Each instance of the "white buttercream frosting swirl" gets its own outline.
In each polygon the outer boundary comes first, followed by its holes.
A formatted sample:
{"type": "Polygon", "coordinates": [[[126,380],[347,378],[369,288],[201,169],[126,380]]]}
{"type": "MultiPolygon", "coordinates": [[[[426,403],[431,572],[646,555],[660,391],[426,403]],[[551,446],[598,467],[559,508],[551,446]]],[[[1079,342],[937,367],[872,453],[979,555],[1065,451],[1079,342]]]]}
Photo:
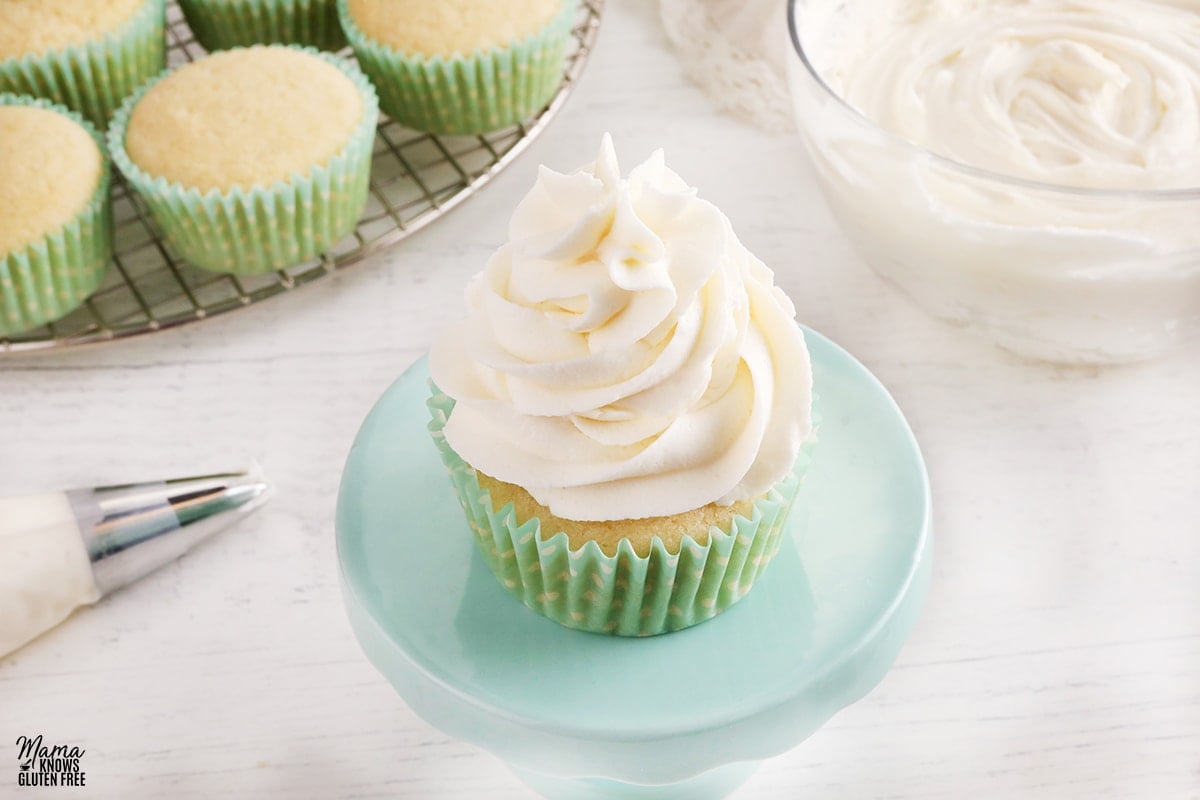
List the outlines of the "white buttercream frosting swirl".
{"type": "Polygon", "coordinates": [[[808,353],[789,298],[773,282],[773,274],[739,242],[727,218],[665,166],[661,150],[622,179],[611,141],[606,135],[595,165],[566,175],[542,167],[536,184],[514,212],[507,241],[467,287],[468,316],[436,342],[429,357],[432,379],[457,402],[444,431],[449,445],[478,471],[520,486],[561,518],[598,521],[668,515],[761,495],[791,470],[802,442],[810,434],[811,374],[808,353]]]}
{"type": "Polygon", "coordinates": [[[1200,8],[1196,0],[883,0],[847,5],[838,0],[813,0],[857,12],[851,28],[832,38],[820,27],[818,6],[809,29],[817,68],[846,100],[884,128],[956,161],[997,172],[1061,185],[1114,189],[1180,188],[1200,185],[1200,8]]]}

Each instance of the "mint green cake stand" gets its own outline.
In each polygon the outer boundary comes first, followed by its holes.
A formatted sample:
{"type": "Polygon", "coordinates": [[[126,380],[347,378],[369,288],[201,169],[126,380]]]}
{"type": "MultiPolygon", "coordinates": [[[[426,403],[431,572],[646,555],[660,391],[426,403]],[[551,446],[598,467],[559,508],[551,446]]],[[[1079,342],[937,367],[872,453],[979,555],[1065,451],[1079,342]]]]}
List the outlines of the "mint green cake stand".
{"type": "Polygon", "coordinates": [[[708,623],[653,638],[622,639],[568,630],[527,609],[501,587],[484,565],[426,429],[427,365],[420,360],[387,390],[363,424],[346,464],[337,509],[337,542],[349,619],[366,654],[416,713],[443,732],[492,751],[538,792],[553,800],[620,798],[699,800],[724,797],[742,783],[762,760],[797,746],[842,708],[862,697],[884,677],[917,618],[929,581],[931,554],[930,501],[926,471],[911,431],[888,393],[861,364],[824,337],[806,329],[821,417],[820,442],[790,520],[790,538],[745,600],[708,623]]]}

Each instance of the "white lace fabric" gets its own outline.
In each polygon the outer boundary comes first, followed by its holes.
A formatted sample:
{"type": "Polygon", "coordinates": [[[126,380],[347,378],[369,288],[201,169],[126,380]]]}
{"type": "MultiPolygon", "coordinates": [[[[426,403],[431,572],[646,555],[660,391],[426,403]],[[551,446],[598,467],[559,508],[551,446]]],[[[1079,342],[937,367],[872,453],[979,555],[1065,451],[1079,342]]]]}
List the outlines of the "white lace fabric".
{"type": "Polygon", "coordinates": [[[794,129],[784,65],[788,45],[785,0],[660,0],[660,13],[666,33],[677,49],[688,76],[699,84],[721,110],[742,118],[768,131],[781,132],[794,129]]]}

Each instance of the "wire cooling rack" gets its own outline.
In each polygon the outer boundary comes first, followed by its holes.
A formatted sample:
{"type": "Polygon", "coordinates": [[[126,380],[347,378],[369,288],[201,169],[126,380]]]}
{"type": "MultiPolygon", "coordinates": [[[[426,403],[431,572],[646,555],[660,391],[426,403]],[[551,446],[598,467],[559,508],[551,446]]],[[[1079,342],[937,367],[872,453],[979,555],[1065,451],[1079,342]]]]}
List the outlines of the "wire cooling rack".
{"type": "MultiPolygon", "coordinates": [[[[218,274],[198,269],[175,255],[152,223],[146,208],[117,173],[113,180],[114,256],[112,268],[100,288],[80,307],[62,319],[32,331],[0,339],[0,354],[66,347],[131,337],[198,321],[253,304],[319,280],[409,236],[457,207],[515,159],[549,123],[573,88],[587,62],[598,31],[604,0],[585,0],[580,5],[565,64],[564,83],[547,107],[525,123],[480,136],[448,137],[425,134],[405,128],[383,115],[376,134],[368,203],[354,233],[319,258],[280,271],[252,277],[218,274]]],[[[174,1],[168,5],[167,32],[169,62],[174,65],[197,59],[206,53],[194,38],[174,1]]]]}

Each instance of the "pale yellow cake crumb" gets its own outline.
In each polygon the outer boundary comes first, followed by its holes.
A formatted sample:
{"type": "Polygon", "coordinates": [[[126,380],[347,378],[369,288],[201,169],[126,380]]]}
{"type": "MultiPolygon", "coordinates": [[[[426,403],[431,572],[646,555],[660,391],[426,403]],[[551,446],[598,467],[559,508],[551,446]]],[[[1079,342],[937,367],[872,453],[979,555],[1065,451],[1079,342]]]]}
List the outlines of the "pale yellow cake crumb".
{"type": "Polygon", "coordinates": [[[59,113],[41,108],[25,106],[0,106],[0,257],[20,249],[61,228],[81,212],[95,193],[102,174],[102,154],[95,141],[81,125],[59,113]]]}
{"type": "Polygon", "coordinates": [[[689,536],[701,545],[706,545],[712,525],[728,532],[735,516],[751,517],[756,499],[747,499],[725,506],[712,503],[691,511],[669,516],[596,522],[571,520],[557,517],[546,507],[540,504],[523,488],[476,471],[478,482],[491,496],[493,508],[497,510],[512,502],[518,523],[523,524],[535,515],[541,522],[541,538],[545,541],[561,531],[567,533],[571,551],[582,547],[589,541],[595,541],[606,555],[615,556],[620,539],[628,539],[638,556],[649,556],[653,538],[659,537],[669,553],[678,554],[684,537],[689,536]]]}
{"type": "Polygon", "coordinates": [[[479,50],[506,46],[545,27],[563,8],[562,0],[349,0],[350,16],[367,37],[404,53],[423,56],[469,54],[479,50]]]}
{"type": "Polygon", "coordinates": [[[96,39],[118,28],[130,19],[147,0],[0,0],[0,60],[58,49],[96,39]]]}
{"type": "Polygon", "coordinates": [[[126,131],[125,148],[131,160],[147,174],[199,190],[243,188],[289,180],[294,173],[305,175],[315,166],[324,165],[346,145],[364,113],[364,104],[356,85],[336,67],[315,55],[279,46],[223,51],[182,67],[152,87],[135,106],[126,131]]]}

